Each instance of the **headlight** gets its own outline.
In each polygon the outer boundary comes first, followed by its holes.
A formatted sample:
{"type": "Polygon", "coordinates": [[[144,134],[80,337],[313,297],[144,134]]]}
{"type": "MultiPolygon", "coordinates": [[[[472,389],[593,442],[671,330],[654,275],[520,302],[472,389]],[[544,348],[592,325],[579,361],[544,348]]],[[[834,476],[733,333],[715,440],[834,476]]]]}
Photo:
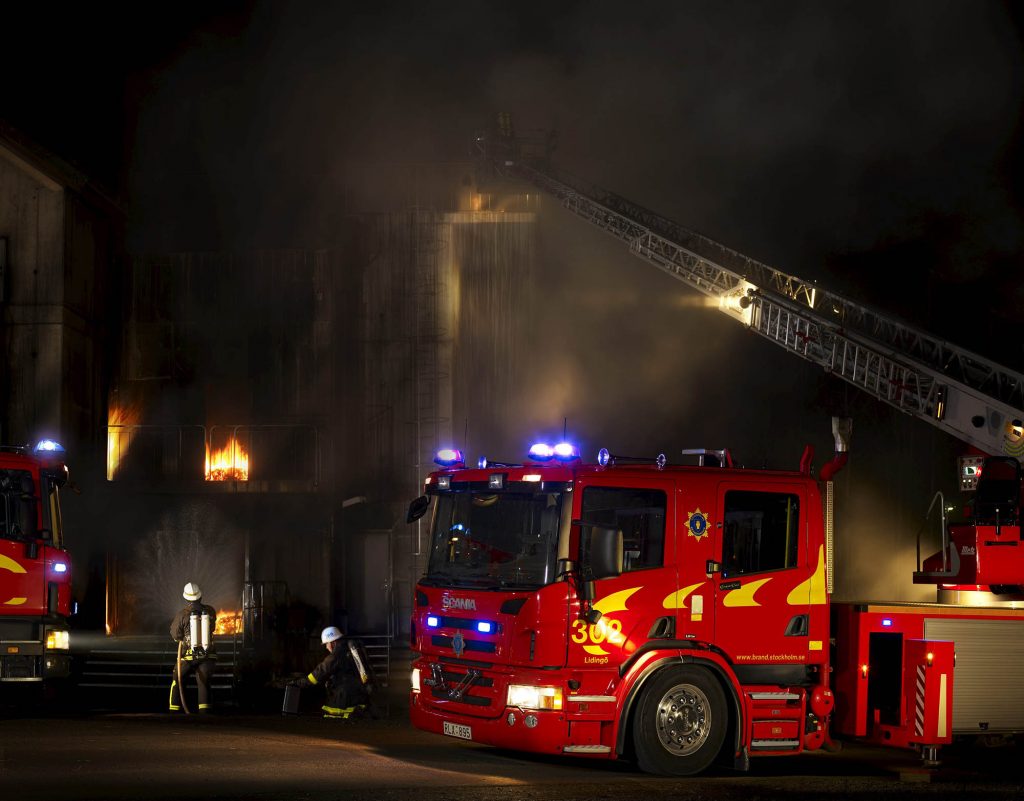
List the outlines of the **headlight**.
{"type": "Polygon", "coordinates": [[[413,693],[418,693],[421,691],[420,682],[420,668],[413,668],[411,674],[411,684],[413,693]]]}
{"type": "Polygon", "coordinates": [[[509,685],[506,705],[525,709],[548,710],[561,710],[563,706],[563,697],[561,688],[545,686],[519,685],[509,685]]]}
{"type": "Polygon", "coordinates": [[[51,630],[47,632],[46,650],[69,650],[69,632],[65,630],[51,630]]]}

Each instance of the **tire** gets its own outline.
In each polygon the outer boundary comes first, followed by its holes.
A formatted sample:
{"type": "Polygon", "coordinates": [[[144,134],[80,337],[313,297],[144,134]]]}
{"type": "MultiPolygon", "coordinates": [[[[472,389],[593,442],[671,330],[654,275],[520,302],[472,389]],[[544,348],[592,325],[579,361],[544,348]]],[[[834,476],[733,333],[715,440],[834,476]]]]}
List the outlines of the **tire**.
{"type": "Polygon", "coordinates": [[[682,665],[661,670],[651,678],[643,689],[633,724],[633,743],[638,765],[645,772],[664,775],[687,776],[698,774],[707,769],[719,754],[726,734],[728,713],[724,690],[709,670],[693,665],[682,665]]]}

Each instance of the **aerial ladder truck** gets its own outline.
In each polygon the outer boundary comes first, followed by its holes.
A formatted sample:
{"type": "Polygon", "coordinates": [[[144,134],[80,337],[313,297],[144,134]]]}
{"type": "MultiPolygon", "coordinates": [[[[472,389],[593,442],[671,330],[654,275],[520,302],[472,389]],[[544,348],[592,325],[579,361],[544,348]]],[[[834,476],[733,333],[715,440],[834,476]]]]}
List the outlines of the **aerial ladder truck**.
{"type": "Polygon", "coordinates": [[[1024,377],[846,298],[757,262],[610,193],[560,175],[542,160],[530,160],[504,117],[497,132],[477,138],[481,155],[500,173],[538,185],[579,216],[626,242],[632,251],[717,302],[717,308],[749,329],[902,411],[968,442],[975,454],[961,459],[961,488],[975,493],[965,522],[943,524],[941,551],[918,563],[914,582],[997,592],[990,605],[833,601],[833,476],[845,464],[851,426],[835,419],[836,456],[815,475],[810,446],[794,471],[754,470],[737,466],[728,450],[684,449],[682,463],[600,453],[595,464],[584,464],[572,442],[535,443],[521,463],[468,459],[457,447],[439,450],[422,495],[410,504],[409,523],[431,511],[428,569],[416,586],[411,632],[414,653],[411,721],[427,731],[514,749],[600,758],[632,757],[646,771],[679,775],[698,774],[717,762],[747,770],[753,757],[796,754],[827,747],[840,737],[917,750],[929,765],[955,736],[1007,737],[1024,733],[1024,607],[1024,545],[1020,523],[1024,377]]]}

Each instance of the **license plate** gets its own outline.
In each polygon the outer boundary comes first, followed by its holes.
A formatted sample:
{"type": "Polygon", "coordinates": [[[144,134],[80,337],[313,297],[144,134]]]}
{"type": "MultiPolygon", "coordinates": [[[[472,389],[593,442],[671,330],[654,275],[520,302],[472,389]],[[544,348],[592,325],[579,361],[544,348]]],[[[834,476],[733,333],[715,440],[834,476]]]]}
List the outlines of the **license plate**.
{"type": "Polygon", "coordinates": [[[471,727],[469,726],[447,722],[443,722],[443,734],[450,736],[468,740],[472,740],[472,736],[471,727]]]}

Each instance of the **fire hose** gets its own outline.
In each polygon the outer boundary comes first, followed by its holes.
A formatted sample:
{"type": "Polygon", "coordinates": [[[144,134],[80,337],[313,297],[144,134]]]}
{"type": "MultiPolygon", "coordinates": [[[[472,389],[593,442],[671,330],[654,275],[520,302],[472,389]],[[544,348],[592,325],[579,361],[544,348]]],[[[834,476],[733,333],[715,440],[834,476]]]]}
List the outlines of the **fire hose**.
{"type": "Polygon", "coordinates": [[[180,698],[182,706],[186,714],[191,714],[185,696],[185,689],[182,682],[181,673],[182,649],[183,641],[179,639],[177,648],[176,669],[176,675],[180,698]]]}

